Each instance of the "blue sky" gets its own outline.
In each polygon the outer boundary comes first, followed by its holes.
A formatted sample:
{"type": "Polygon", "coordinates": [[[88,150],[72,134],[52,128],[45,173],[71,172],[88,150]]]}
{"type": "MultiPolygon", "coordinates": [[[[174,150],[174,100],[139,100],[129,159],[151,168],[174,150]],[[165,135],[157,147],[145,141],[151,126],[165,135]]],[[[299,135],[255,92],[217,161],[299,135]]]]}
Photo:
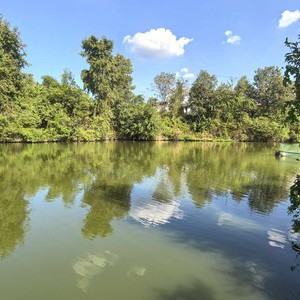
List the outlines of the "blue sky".
{"type": "Polygon", "coordinates": [[[230,77],[239,77],[246,74],[252,81],[255,69],[273,65],[284,66],[284,55],[287,50],[284,45],[285,37],[296,41],[300,25],[300,0],[187,0],[183,1],[171,0],[153,0],[149,1],[125,0],[56,0],[48,1],[44,0],[34,1],[0,0],[0,12],[11,24],[19,28],[22,39],[27,46],[27,59],[31,65],[26,71],[33,73],[36,80],[40,80],[41,75],[50,75],[59,79],[64,68],[71,70],[80,84],[80,71],[87,66],[80,55],[82,39],[92,34],[100,38],[105,35],[114,41],[114,52],[118,52],[131,59],[134,70],[133,75],[137,93],[152,94],[150,90],[154,76],[161,72],[180,72],[180,75],[190,77],[197,75],[202,68],[218,76],[219,81],[225,81],[230,77]],[[279,21],[286,10],[284,17],[279,27],[279,21]]]}

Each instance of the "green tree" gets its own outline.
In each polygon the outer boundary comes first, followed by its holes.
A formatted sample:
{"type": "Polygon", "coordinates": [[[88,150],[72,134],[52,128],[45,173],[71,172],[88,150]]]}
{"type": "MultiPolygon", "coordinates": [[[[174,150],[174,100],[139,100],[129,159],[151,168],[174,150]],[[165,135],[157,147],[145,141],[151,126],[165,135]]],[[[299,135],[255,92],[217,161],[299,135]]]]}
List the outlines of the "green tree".
{"type": "Polygon", "coordinates": [[[173,73],[168,73],[162,72],[154,77],[154,89],[157,94],[157,95],[161,102],[168,102],[168,98],[170,95],[172,91],[175,86],[176,82],[176,75],[173,73]]]}
{"type": "Polygon", "coordinates": [[[172,116],[177,118],[183,115],[183,103],[185,99],[186,93],[186,82],[181,80],[177,80],[176,83],[176,85],[171,96],[169,101],[170,103],[170,109],[172,116]]]}
{"type": "Polygon", "coordinates": [[[190,92],[188,104],[189,109],[192,122],[192,126],[194,130],[199,131],[202,129],[205,122],[207,118],[210,118],[214,107],[213,103],[214,103],[215,90],[217,86],[217,79],[215,75],[211,75],[206,71],[202,70],[192,85],[190,92]]]}
{"type": "Polygon", "coordinates": [[[286,64],[284,75],[284,84],[287,85],[293,84],[295,91],[295,96],[294,100],[290,102],[290,117],[295,120],[300,116],[300,35],[298,35],[298,41],[294,42],[291,42],[286,39],[285,44],[289,49],[290,53],[289,51],[285,56],[285,60],[286,64]]]}
{"type": "Polygon", "coordinates": [[[78,85],[76,83],[74,76],[70,70],[66,69],[64,69],[63,74],[61,76],[61,84],[67,86],[74,87],[78,87],[78,85]]]}
{"type": "Polygon", "coordinates": [[[132,66],[130,60],[119,54],[113,55],[113,42],[105,37],[99,40],[93,35],[83,40],[82,45],[83,50],[80,54],[87,59],[86,60],[89,65],[89,69],[82,71],[81,76],[86,90],[92,93],[96,100],[95,113],[97,114],[106,107],[113,109],[118,101],[122,101],[130,99],[132,95],[132,66]]]}
{"type": "Polygon", "coordinates": [[[123,101],[118,104],[118,110],[117,125],[119,137],[132,140],[153,140],[157,137],[159,130],[159,116],[157,110],[148,103],[144,103],[143,98],[138,96],[133,98],[132,102],[127,102],[123,101]]]}
{"type": "Polygon", "coordinates": [[[281,71],[279,67],[272,66],[270,67],[266,67],[262,69],[258,69],[255,71],[254,82],[255,91],[254,93],[254,97],[257,107],[257,111],[258,115],[267,116],[276,116],[280,111],[283,107],[284,102],[288,101],[287,96],[287,88],[283,84],[283,77],[281,71]]]}
{"type": "Polygon", "coordinates": [[[11,102],[15,100],[20,91],[22,87],[22,81],[23,75],[21,71],[27,64],[27,62],[25,59],[26,54],[24,48],[25,50],[25,45],[22,43],[18,29],[15,27],[11,28],[9,23],[0,16],[0,110],[7,112],[7,110],[11,109],[11,102]]]}
{"type": "Polygon", "coordinates": [[[247,114],[251,116],[255,115],[254,114],[255,105],[254,96],[254,88],[252,84],[251,84],[246,76],[242,76],[238,81],[234,89],[236,94],[236,105],[235,107],[236,111],[235,115],[247,114]]]}

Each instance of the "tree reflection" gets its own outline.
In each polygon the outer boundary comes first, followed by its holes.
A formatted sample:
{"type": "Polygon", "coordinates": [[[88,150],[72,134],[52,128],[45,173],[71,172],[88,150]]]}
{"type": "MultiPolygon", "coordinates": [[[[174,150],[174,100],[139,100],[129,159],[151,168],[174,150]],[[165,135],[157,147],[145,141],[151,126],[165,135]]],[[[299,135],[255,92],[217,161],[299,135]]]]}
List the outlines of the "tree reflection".
{"type": "Polygon", "coordinates": [[[179,300],[184,299],[188,300],[201,299],[211,300],[216,299],[213,289],[212,289],[199,280],[194,280],[190,286],[186,286],[180,285],[176,287],[173,291],[165,291],[161,290],[157,291],[158,293],[158,299],[165,300],[179,300]]]}
{"type": "Polygon", "coordinates": [[[291,271],[293,271],[300,266],[299,255],[300,257],[300,245],[297,243],[292,241],[291,243],[292,247],[293,250],[296,251],[297,254],[296,255],[295,261],[293,265],[291,267],[291,271]]]}
{"type": "MultiPolygon", "coordinates": [[[[291,204],[288,209],[288,213],[293,215],[292,216],[292,229],[293,233],[297,233],[296,234],[300,232],[300,175],[297,175],[293,185],[291,186],[290,191],[290,202],[291,204]]],[[[291,246],[293,250],[297,253],[296,256],[295,263],[291,266],[291,270],[293,271],[300,266],[300,262],[298,262],[300,253],[300,244],[296,241],[291,241],[291,246]]]]}
{"type": "Polygon", "coordinates": [[[289,213],[293,215],[293,220],[292,218],[293,223],[292,228],[294,232],[299,232],[300,230],[300,175],[297,175],[293,185],[291,186],[290,191],[290,200],[291,204],[288,209],[289,213]]]}
{"type": "Polygon", "coordinates": [[[115,218],[120,218],[127,214],[129,210],[130,206],[130,198],[131,186],[117,184],[117,186],[103,183],[97,182],[84,192],[83,203],[89,205],[90,209],[83,223],[82,234],[86,237],[92,239],[98,236],[105,237],[114,232],[110,223],[115,218]]]}
{"type": "Polygon", "coordinates": [[[15,249],[17,245],[23,245],[25,234],[28,228],[28,217],[29,211],[28,206],[28,202],[25,198],[25,192],[22,183],[27,179],[16,176],[21,168],[21,166],[9,162],[10,154],[2,151],[0,151],[0,233],[0,258],[2,259],[9,255],[15,249]]]}
{"type": "MultiPolygon", "coordinates": [[[[24,241],[24,237],[28,227],[27,223],[28,219],[28,201],[24,200],[18,190],[17,192],[9,195],[2,195],[0,201],[0,258],[2,259],[9,255],[14,250],[17,245],[22,245],[24,241]]],[[[1,183],[0,188],[3,187],[3,183],[1,183]]]]}
{"type": "Polygon", "coordinates": [[[113,232],[112,221],[126,216],[129,211],[135,211],[136,215],[142,215],[136,210],[146,208],[150,213],[151,203],[161,203],[155,207],[173,215],[180,212],[179,206],[182,195],[187,195],[199,209],[219,195],[230,195],[234,201],[248,201],[249,208],[264,213],[270,213],[275,205],[286,198],[291,174],[299,168],[296,164],[285,164],[273,158],[273,146],[256,144],[206,143],[167,143],[163,142],[151,143],[109,142],[107,143],[75,144],[48,144],[32,145],[26,144],[0,145],[0,256],[4,257],[13,251],[16,246],[22,244],[28,227],[29,217],[28,199],[37,194],[41,188],[47,188],[46,201],[61,200],[66,207],[71,207],[78,195],[82,195],[82,205],[89,209],[83,221],[82,234],[91,240],[97,236],[105,237],[113,232]],[[140,198],[133,199],[132,194],[136,186],[145,190],[149,189],[149,197],[141,205],[140,198]],[[156,178],[156,184],[148,185],[147,179],[156,178]]]}

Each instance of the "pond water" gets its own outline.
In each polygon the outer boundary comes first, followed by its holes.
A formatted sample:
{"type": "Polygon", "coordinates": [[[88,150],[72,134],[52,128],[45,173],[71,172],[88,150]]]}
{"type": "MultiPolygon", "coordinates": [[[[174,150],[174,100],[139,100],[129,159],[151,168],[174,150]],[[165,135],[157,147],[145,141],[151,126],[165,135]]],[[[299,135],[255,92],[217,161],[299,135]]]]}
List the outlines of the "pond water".
{"type": "Polygon", "coordinates": [[[200,143],[151,143],[105,142],[86,144],[48,144],[28,145],[20,144],[0,145],[0,300],[42,300],[112,299],[300,299],[300,259],[290,245],[298,236],[290,232],[291,218],[287,213],[289,188],[300,171],[300,162],[293,156],[277,159],[273,156],[279,145],[262,144],[200,143]]]}

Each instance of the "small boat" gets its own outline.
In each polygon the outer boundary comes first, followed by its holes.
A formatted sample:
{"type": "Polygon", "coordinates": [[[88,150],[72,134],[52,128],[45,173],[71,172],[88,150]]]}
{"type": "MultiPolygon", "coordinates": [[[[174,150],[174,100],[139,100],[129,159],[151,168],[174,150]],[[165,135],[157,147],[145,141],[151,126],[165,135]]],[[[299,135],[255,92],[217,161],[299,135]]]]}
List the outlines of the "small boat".
{"type": "Polygon", "coordinates": [[[275,157],[284,157],[290,155],[300,155],[300,152],[296,152],[284,151],[280,150],[275,152],[275,157]]]}

